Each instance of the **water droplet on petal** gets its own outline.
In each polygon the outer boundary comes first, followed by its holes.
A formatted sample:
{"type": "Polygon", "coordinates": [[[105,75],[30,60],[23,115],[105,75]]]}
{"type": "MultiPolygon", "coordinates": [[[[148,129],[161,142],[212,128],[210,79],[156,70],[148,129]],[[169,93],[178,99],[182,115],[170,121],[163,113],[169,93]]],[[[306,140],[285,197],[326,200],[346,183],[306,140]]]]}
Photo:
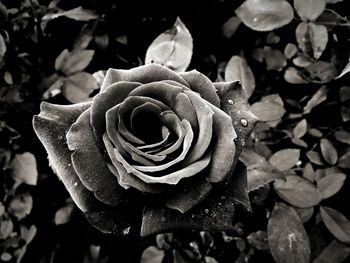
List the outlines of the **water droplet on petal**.
{"type": "Polygon", "coordinates": [[[255,22],[259,21],[258,20],[256,16],[253,20],[255,22]]]}
{"type": "Polygon", "coordinates": [[[57,137],[59,140],[63,139],[63,136],[59,136],[57,137]]]}
{"type": "Polygon", "coordinates": [[[78,184],[76,181],[74,184],[75,188],[78,184]]]}
{"type": "Polygon", "coordinates": [[[241,119],[240,122],[243,127],[247,127],[248,123],[249,122],[245,119],[241,119]]]}
{"type": "Polygon", "coordinates": [[[67,166],[70,167],[73,165],[70,163],[69,162],[67,166]]]}
{"type": "Polygon", "coordinates": [[[205,209],[204,211],[207,215],[209,213],[209,209],[205,209]]]}
{"type": "Polygon", "coordinates": [[[124,229],[123,230],[123,234],[125,235],[129,234],[130,228],[132,227],[128,227],[124,229]]]}
{"type": "Polygon", "coordinates": [[[228,104],[233,105],[233,103],[234,105],[233,100],[229,99],[228,102],[228,104]]]}

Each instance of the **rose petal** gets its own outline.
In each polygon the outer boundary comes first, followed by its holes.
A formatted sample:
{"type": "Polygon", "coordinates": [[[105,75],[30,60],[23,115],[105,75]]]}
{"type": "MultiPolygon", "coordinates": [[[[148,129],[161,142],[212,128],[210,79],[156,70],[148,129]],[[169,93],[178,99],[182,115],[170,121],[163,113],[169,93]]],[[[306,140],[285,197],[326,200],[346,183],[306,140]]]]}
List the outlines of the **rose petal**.
{"type": "Polygon", "coordinates": [[[132,174],[128,173],[121,163],[117,159],[114,153],[114,147],[109,137],[106,133],[103,137],[104,143],[109,156],[110,156],[113,166],[108,164],[108,167],[112,173],[116,176],[121,186],[127,189],[131,186],[143,192],[154,193],[162,193],[167,189],[163,185],[155,184],[148,184],[144,182],[140,179],[132,174]]]}
{"type": "Polygon", "coordinates": [[[91,106],[91,103],[85,103],[70,105],[69,106],[55,105],[44,102],[41,102],[41,113],[33,118],[33,125],[35,132],[47,151],[51,165],[64,184],[77,206],[83,211],[90,211],[94,209],[97,204],[94,194],[86,189],[81,182],[74,170],[71,161],[71,153],[66,143],[66,132],[79,116],[83,112],[91,106]]]}
{"type": "Polygon", "coordinates": [[[140,83],[130,82],[120,82],[112,85],[104,92],[99,94],[94,97],[91,108],[91,123],[98,145],[103,148],[103,142],[102,137],[106,130],[105,114],[109,109],[123,101],[131,91],[140,85],[140,83]]]}
{"type": "MultiPolygon", "coordinates": [[[[229,183],[224,190],[220,188],[213,192],[202,202],[190,212],[182,213],[173,209],[164,208],[161,204],[157,204],[153,201],[152,204],[147,204],[144,210],[141,229],[141,235],[146,236],[161,233],[181,230],[189,230],[226,231],[233,231],[234,229],[233,220],[235,208],[234,203],[234,199],[231,195],[231,193],[237,186],[233,183],[229,182],[229,183]]],[[[239,176],[246,174],[246,168],[242,165],[237,165],[236,172],[239,176]]]]}
{"type": "Polygon", "coordinates": [[[196,135],[198,132],[198,127],[199,125],[197,119],[196,112],[192,103],[188,96],[184,93],[182,93],[184,92],[180,93],[176,96],[174,106],[173,104],[173,109],[181,119],[185,119],[189,121],[194,132],[196,135]]]}
{"type": "Polygon", "coordinates": [[[156,64],[150,64],[138,67],[128,70],[123,70],[109,69],[104,80],[101,89],[102,93],[106,88],[114,83],[121,81],[126,81],[139,82],[144,84],[163,80],[172,80],[178,82],[184,86],[188,86],[188,83],[181,78],[178,74],[171,70],[163,66],[156,64]]]}
{"type": "Polygon", "coordinates": [[[216,183],[220,182],[229,177],[232,173],[234,166],[234,160],[236,149],[234,140],[237,136],[232,124],[232,121],[229,115],[213,105],[209,103],[208,104],[214,112],[213,119],[213,139],[214,137],[212,160],[209,172],[208,179],[211,182],[216,183]]]}
{"type": "Polygon", "coordinates": [[[169,140],[170,134],[168,127],[162,126],[162,132],[163,140],[153,144],[150,144],[136,147],[140,150],[152,150],[161,148],[166,145],[167,145],[169,140]]]}
{"type": "Polygon", "coordinates": [[[220,108],[220,99],[216,92],[215,88],[212,82],[206,76],[199,72],[195,70],[193,70],[188,72],[180,73],[180,76],[187,81],[189,85],[191,90],[198,92],[201,96],[203,98],[208,101],[215,106],[220,108]]]}
{"type": "Polygon", "coordinates": [[[185,166],[201,158],[206,151],[212,139],[213,125],[213,115],[214,113],[204,100],[198,95],[191,91],[183,91],[189,98],[194,107],[197,118],[199,125],[198,129],[199,131],[196,143],[192,147],[183,164],[185,166]]]}
{"type": "MultiPolygon", "coordinates": [[[[199,174],[192,178],[186,179],[182,181],[177,185],[179,190],[174,192],[170,197],[167,197],[165,204],[167,207],[178,210],[182,213],[186,212],[204,200],[212,190],[213,188],[212,184],[208,181],[206,169],[199,174]]],[[[211,158],[211,150],[202,157],[204,159],[211,158]]]]}
{"type": "Polygon", "coordinates": [[[74,169],[85,187],[89,190],[95,193],[96,198],[102,202],[109,205],[117,205],[123,197],[124,190],[120,188],[114,176],[109,171],[96,143],[90,122],[90,108],[80,115],[74,124],[70,128],[66,136],[68,147],[70,150],[74,151],[71,157],[74,169]]]}
{"type": "Polygon", "coordinates": [[[186,132],[183,142],[183,149],[181,153],[182,154],[179,154],[177,158],[173,159],[173,160],[163,164],[154,166],[143,166],[133,165],[134,168],[142,172],[157,172],[165,170],[183,160],[186,156],[192,144],[193,138],[193,132],[190,125],[187,121],[183,120],[182,123],[186,132]]]}

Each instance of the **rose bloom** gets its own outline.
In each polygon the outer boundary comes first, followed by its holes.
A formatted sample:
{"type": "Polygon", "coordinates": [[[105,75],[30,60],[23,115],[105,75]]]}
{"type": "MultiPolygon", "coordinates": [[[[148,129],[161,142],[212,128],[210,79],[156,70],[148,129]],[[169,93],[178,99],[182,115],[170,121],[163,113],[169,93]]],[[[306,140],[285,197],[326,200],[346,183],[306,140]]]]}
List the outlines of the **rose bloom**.
{"type": "Polygon", "coordinates": [[[76,204],[84,213],[90,223],[105,233],[126,234],[130,232],[141,233],[142,236],[181,229],[216,230],[232,230],[235,203],[240,203],[249,208],[246,186],[246,168],[238,160],[241,151],[257,120],[249,110],[245,94],[238,82],[225,83],[223,82],[213,83],[204,75],[196,71],[177,73],[159,65],[151,64],[127,70],[109,69],[104,80],[99,94],[94,97],[92,101],[70,105],[56,105],[42,102],[40,115],[34,116],[33,123],[35,131],[48,153],[50,164],[64,184],[76,204]]]}

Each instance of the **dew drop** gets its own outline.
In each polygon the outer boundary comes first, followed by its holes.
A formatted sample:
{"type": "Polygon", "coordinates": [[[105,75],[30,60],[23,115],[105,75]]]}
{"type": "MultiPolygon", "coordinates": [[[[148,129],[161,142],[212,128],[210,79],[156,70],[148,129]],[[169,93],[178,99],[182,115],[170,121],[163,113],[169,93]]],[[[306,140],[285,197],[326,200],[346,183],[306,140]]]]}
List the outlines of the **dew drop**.
{"type": "Polygon", "coordinates": [[[129,234],[130,230],[131,227],[126,227],[128,228],[123,229],[123,234],[125,235],[129,234]]]}
{"type": "Polygon", "coordinates": [[[78,184],[76,181],[74,184],[75,188],[78,184]]]}
{"type": "Polygon", "coordinates": [[[241,119],[240,122],[243,127],[247,127],[248,123],[249,122],[245,119],[241,119]]]}
{"type": "Polygon", "coordinates": [[[221,200],[225,200],[227,198],[225,196],[221,196],[221,200]]]}
{"type": "Polygon", "coordinates": [[[255,21],[253,22],[257,22],[258,20],[256,16],[253,20],[255,21]]]}
{"type": "Polygon", "coordinates": [[[207,215],[209,213],[209,209],[205,209],[204,211],[207,215]]]}
{"type": "Polygon", "coordinates": [[[57,137],[59,140],[63,139],[63,136],[59,136],[57,137]]]}
{"type": "Polygon", "coordinates": [[[166,218],[165,220],[165,217],[162,217],[161,220],[163,222],[165,222],[166,218]]]}
{"type": "Polygon", "coordinates": [[[70,167],[73,165],[70,163],[69,162],[67,166],[70,167]]]}
{"type": "Polygon", "coordinates": [[[233,100],[229,99],[228,102],[228,104],[233,105],[233,103],[234,105],[233,100]]]}

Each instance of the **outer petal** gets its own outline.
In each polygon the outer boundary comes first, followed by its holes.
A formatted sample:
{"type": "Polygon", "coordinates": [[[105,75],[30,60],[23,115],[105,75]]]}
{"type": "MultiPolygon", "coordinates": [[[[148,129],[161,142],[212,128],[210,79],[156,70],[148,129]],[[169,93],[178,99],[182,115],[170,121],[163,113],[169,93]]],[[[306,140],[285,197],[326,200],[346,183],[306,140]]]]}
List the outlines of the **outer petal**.
{"type": "Polygon", "coordinates": [[[91,108],[91,124],[93,128],[94,134],[99,146],[102,147],[103,143],[102,137],[106,130],[105,114],[109,109],[118,104],[122,102],[128,95],[131,91],[140,85],[140,83],[130,82],[118,82],[109,87],[106,91],[95,96],[91,108]]]}
{"type": "Polygon", "coordinates": [[[67,140],[68,148],[73,151],[72,157],[72,163],[75,170],[84,186],[89,190],[94,192],[96,197],[102,202],[109,205],[117,205],[122,197],[125,190],[120,187],[116,179],[109,171],[96,143],[90,122],[90,108],[80,115],[76,122],[72,125],[66,136],[67,140]]]}
{"type": "Polygon", "coordinates": [[[50,163],[54,170],[62,181],[72,197],[77,206],[83,211],[90,211],[94,209],[97,204],[97,201],[92,193],[85,188],[74,170],[71,161],[71,153],[66,143],[66,133],[70,127],[75,121],[81,113],[90,107],[91,103],[76,104],[68,106],[55,105],[44,102],[41,105],[41,111],[38,116],[34,116],[33,121],[34,130],[47,151],[49,157],[50,163]]]}
{"type": "MultiPolygon", "coordinates": [[[[161,204],[154,203],[146,205],[144,210],[141,231],[141,235],[145,236],[153,234],[182,230],[192,230],[194,229],[204,231],[202,230],[215,231],[233,231],[234,229],[233,220],[235,207],[234,204],[235,201],[232,192],[237,186],[233,183],[230,182],[224,189],[218,189],[214,191],[202,202],[191,211],[183,214],[180,212],[173,209],[164,208],[161,204]]],[[[237,175],[245,178],[246,168],[242,165],[237,165],[236,170],[237,175]]]]}
{"type": "Polygon", "coordinates": [[[208,101],[215,106],[220,108],[220,99],[217,94],[214,86],[212,82],[206,76],[199,72],[195,70],[190,71],[182,73],[179,74],[188,82],[192,91],[198,92],[201,96],[203,98],[208,101]]]}
{"type": "Polygon", "coordinates": [[[107,73],[101,88],[102,93],[106,88],[114,83],[121,81],[130,81],[144,83],[149,83],[157,81],[166,80],[172,80],[177,82],[188,87],[188,83],[181,78],[178,74],[171,70],[163,66],[156,64],[150,64],[138,67],[128,70],[124,70],[108,69],[107,73]]]}

